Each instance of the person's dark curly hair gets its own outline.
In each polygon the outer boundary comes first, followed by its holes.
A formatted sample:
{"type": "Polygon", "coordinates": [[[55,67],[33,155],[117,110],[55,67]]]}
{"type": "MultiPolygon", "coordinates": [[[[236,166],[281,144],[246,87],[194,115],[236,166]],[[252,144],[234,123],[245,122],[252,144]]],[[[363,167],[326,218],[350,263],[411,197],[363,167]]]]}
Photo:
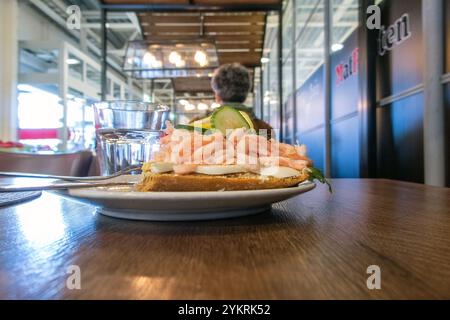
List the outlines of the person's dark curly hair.
{"type": "Polygon", "coordinates": [[[212,88],[214,91],[223,102],[229,102],[242,103],[245,101],[250,90],[251,82],[249,71],[245,67],[238,63],[234,63],[230,64],[225,64],[216,69],[212,78],[211,83],[212,88]]]}

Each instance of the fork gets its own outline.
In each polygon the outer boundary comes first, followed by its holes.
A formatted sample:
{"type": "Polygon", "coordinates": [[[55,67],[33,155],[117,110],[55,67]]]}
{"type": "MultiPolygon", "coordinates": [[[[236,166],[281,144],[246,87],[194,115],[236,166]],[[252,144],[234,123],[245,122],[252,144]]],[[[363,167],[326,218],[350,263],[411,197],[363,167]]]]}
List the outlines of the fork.
{"type": "Polygon", "coordinates": [[[70,182],[40,185],[24,185],[26,186],[18,185],[0,185],[0,194],[6,192],[13,192],[36,191],[59,190],[81,188],[109,187],[114,186],[131,186],[136,184],[132,181],[116,182],[92,182],[70,182]]]}
{"type": "Polygon", "coordinates": [[[67,181],[99,181],[111,179],[134,171],[141,170],[141,165],[135,165],[128,167],[117,172],[111,175],[105,176],[92,176],[86,177],[64,176],[54,175],[36,174],[32,173],[10,172],[0,172],[0,176],[17,177],[37,178],[52,179],[57,179],[67,181]]]}

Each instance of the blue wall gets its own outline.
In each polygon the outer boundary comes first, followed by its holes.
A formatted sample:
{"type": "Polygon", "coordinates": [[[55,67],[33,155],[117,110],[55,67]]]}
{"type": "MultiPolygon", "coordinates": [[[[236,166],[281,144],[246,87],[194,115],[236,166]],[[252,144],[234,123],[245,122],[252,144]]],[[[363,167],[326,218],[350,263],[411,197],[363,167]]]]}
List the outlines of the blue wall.
{"type": "Polygon", "coordinates": [[[314,161],[314,166],[323,171],[324,167],[324,117],[323,72],[323,67],[320,67],[296,92],[296,121],[297,125],[296,140],[308,147],[308,156],[314,161]]]}
{"type": "MultiPolygon", "coordinates": [[[[357,30],[344,42],[344,48],[331,56],[332,79],[331,88],[331,116],[330,120],[331,130],[331,176],[337,178],[356,178],[360,176],[359,127],[358,103],[360,98],[359,93],[359,70],[353,65],[353,74],[346,73],[345,79],[338,80],[335,70],[338,65],[344,66],[349,63],[350,57],[355,58],[354,52],[358,50],[357,43],[357,30]]],[[[323,67],[321,65],[296,92],[296,118],[297,127],[296,138],[299,142],[307,145],[309,155],[315,166],[322,170],[324,169],[324,100],[323,67]]],[[[354,62],[358,65],[358,59],[354,62]]]]}
{"type": "Polygon", "coordinates": [[[356,31],[344,42],[344,48],[331,56],[332,77],[331,78],[331,117],[330,121],[331,125],[331,169],[332,177],[341,178],[356,178],[360,176],[360,153],[359,145],[360,141],[358,105],[360,100],[359,89],[359,53],[357,32],[356,31]],[[337,70],[338,65],[342,67],[344,77],[338,77],[337,70]]]}

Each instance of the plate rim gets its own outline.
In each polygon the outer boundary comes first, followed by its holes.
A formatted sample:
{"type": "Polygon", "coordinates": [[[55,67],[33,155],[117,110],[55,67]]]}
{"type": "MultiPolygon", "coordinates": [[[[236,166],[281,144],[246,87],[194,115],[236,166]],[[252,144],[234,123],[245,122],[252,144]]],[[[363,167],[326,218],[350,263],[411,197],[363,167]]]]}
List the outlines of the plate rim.
{"type": "Polygon", "coordinates": [[[317,186],[315,182],[311,181],[304,181],[296,186],[285,188],[264,189],[248,190],[216,191],[157,191],[159,192],[151,191],[142,192],[136,191],[119,191],[105,190],[100,187],[77,189],[71,189],[65,190],[70,197],[93,199],[91,198],[116,199],[128,199],[132,198],[139,199],[159,199],[163,198],[190,199],[194,197],[198,199],[208,198],[210,199],[218,196],[224,198],[237,196],[265,194],[295,193],[299,191],[307,192],[312,190],[317,186]]]}

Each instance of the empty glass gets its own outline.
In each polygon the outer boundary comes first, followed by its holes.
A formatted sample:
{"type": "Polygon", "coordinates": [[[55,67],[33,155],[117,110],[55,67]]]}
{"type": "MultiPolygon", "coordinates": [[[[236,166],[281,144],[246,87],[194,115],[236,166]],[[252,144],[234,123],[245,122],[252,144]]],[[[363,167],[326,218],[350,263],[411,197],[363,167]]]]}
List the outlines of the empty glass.
{"type": "Polygon", "coordinates": [[[100,160],[100,167],[103,175],[109,175],[133,165],[137,165],[149,160],[153,152],[159,149],[159,140],[165,125],[168,115],[169,107],[162,105],[158,105],[137,101],[109,101],[94,104],[97,152],[100,160]]]}

